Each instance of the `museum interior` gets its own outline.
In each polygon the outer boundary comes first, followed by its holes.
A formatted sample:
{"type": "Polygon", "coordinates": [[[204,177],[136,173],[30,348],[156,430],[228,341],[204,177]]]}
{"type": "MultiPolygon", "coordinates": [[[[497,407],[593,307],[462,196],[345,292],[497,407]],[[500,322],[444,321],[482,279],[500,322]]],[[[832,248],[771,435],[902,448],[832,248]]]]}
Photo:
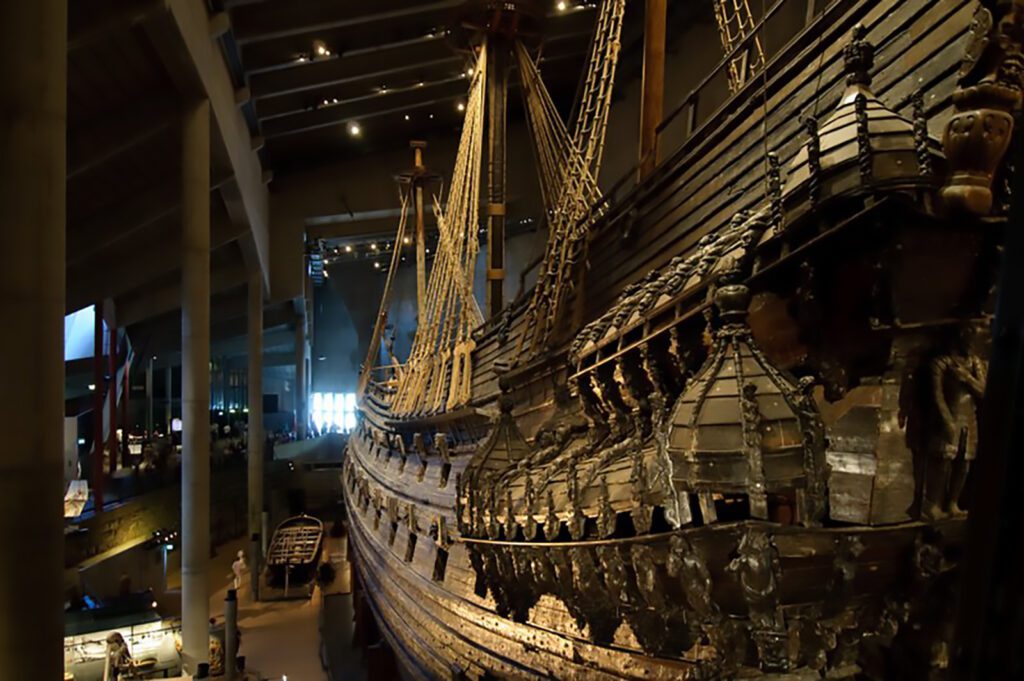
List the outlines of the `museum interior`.
{"type": "Polygon", "coordinates": [[[1024,471],[1024,145],[1024,0],[5,0],[0,13],[0,309],[4,323],[0,415],[10,438],[0,462],[0,680],[225,679],[229,681],[296,681],[548,679],[939,681],[1024,679],[1024,504],[1014,502],[1024,471]]]}

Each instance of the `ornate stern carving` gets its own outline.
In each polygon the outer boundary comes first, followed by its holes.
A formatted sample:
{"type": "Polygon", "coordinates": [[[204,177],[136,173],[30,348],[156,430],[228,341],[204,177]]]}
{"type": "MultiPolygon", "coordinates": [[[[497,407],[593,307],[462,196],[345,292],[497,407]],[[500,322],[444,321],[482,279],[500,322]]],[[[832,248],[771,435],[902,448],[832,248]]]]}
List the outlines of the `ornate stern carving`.
{"type": "Polygon", "coordinates": [[[610,537],[614,534],[616,527],[616,514],[610,503],[610,499],[606,476],[602,476],[600,484],[599,514],[597,520],[597,527],[599,536],[604,537],[610,537]]]}
{"type": "Polygon", "coordinates": [[[970,36],[961,65],[959,86],[953,95],[955,112],[947,125],[943,142],[951,173],[948,181],[942,192],[942,198],[951,209],[981,216],[990,215],[993,205],[993,181],[1008,149],[1014,125],[1014,113],[1020,108],[1024,86],[1024,55],[1022,51],[1022,36],[1024,32],[1024,0],[983,0],[977,10],[970,31],[970,36]]]}

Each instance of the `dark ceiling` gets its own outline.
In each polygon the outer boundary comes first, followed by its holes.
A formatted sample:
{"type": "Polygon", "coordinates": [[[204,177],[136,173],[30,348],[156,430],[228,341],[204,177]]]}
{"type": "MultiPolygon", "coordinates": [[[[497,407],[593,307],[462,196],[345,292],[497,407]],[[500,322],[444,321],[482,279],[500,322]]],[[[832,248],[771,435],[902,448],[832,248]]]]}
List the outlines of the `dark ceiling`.
{"type": "MultiPolygon", "coordinates": [[[[368,0],[363,2],[332,0],[220,0],[229,14],[231,30],[223,44],[238,81],[247,85],[252,98],[244,108],[256,135],[264,140],[263,165],[285,173],[290,168],[397,146],[406,146],[409,139],[454,135],[463,118],[458,106],[466,97],[470,59],[455,46],[450,30],[456,24],[465,0],[368,0]]],[[[575,2],[560,3],[550,0],[545,23],[542,48],[543,74],[556,99],[570,101],[575,93],[597,14],[591,3],[575,2]]],[[[517,116],[518,96],[513,96],[511,116],[517,116]]]]}

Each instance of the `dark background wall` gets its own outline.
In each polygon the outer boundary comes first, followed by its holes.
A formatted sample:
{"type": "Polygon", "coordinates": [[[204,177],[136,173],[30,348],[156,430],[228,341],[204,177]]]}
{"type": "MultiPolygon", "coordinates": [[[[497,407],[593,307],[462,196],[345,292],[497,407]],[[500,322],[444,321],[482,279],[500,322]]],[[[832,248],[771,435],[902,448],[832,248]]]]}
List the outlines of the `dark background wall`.
{"type": "MultiPolygon", "coordinates": [[[[315,292],[316,326],[313,355],[313,390],[353,391],[383,291],[384,274],[368,260],[344,260],[329,267],[330,279],[315,292]]],[[[677,107],[697,85],[702,85],[696,119],[698,126],[730,97],[724,71],[705,83],[704,79],[722,60],[723,54],[710,2],[670,4],[666,60],[665,115],[677,107]]],[[[509,224],[532,218],[532,227],[521,228],[508,240],[506,294],[509,301],[518,293],[520,271],[543,252],[545,237],[540,196],[535,175],[531,143],[519,111],[512,110],[509,131],[509,224]]],[[[639,42],[623,54],[610,115],[600,185],[606,190],[634,169],[637,162],[642,58],[639,42]]],[[[348,163],[353,169],[337,192],[345,197],[346,208],[355,212],[397,204],[393,175],[407,166],[410,152],[405,149],[376,154],[348,163]]],[[[397,275],[389,319],[397,326],[395,350],[401,359],[407,354],[416,326],[416,286],[412,250],[397,275]]],[[[789,0],[767,21],[763,35],[765,50],[769,58],[800,31],[807,17],[808,0],[789,0]]],[[[455,155],[457,130],[447,139],[432,140],[427,163],[447,178],[455,155]]],[[[660,159],[667,159],[686,137],[683,115],[667,125],[660,138],[660,159]]],[[[477,298],[483,302],[483,261],[481,255],[476,270],[477,298]]],[[[763,4],[755,0],[750,4],[758,20],[763,4]]],[[[481,235],[481,254],[486,250],[485,236],[481,235]]],[[[635,12],[642,4],[632,3],[630,11],[635,12]]],[[[531,285],[536,271],[532,271],[526,285],[531,285]]]]}

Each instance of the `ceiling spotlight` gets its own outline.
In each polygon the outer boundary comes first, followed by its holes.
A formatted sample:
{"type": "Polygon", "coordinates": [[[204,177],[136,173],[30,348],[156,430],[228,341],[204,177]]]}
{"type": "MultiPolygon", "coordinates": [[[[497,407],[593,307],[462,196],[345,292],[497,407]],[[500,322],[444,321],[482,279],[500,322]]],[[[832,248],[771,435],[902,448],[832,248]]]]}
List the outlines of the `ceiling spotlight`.
{"type": "Polygon", "coordinates": [[[324,56],[328,56],[330,53],[324,42],[320,40],[316,40],[313,44],[315,54],[322,57],[324,56]]]}
{"type": "Polygon", "coordinates": [[[338,98],[333,98],[332,101],[333,105],[334,104],[340,103],[339,102],[338,98]]]}
{"type": "Polygon", "coordinates": [[[389,88],[385,85],[381,85],[379,90],[380,94],[386,94],[389,88]]]}
{"type": "Polygon", "coordinates": [[[373,250],[377,250],[377,244],[375,243],[371,243],[370,245],[370,249],[373,250]]]}
{"type": "Polygon", "coordinates": [[[433,120],[434,118],[434,114],[431,113],[429,116],[429,119],[433,120]]]}
{"type": "Polygon", "coordinates": [[[457,105],[457,110],[460,112],[464,112],[466,107],[464,103],[460,102],[457,105]]]}
{"type": "Polygon", "coordinates": [[[302,55],[298,56],[297,60],[300,64],[306,62],[307,58],[305,55],[302,55]]]}
{"type": "Polygon", "coordinates": [[[562,12],[566,11],[567,7],[567,2],[564,1],[566,0],[560,0],[556,5],[557,10],[561,12],[562,12]]]}
{"type": "Polygon", "coordinates": [[[410,116],[409,114],[405,114],[404,116],[404,120],[408,121],[410,120],[410,116]]]}
{"type": "Polygon", "coordinates": [[[329,105],[330,103],[328,99],[325,99],[322,101],[322,105],[325,106],[329,105]]]}
{"type": "Polygon", "coordinates": [[[354,250],[353,249],[351,245],[346,245],[345,247],[345,251],[349,253],[350,253],[354,250]]]}
{"type": "Polygon", "coordinates": [[[362,130],[358,123],[349,123],[348,130],[350,136],[355,137],[360,137],[362,130]]]}
{"type": "Polygon", "coordinates": [[[466,72],[468,76],[472,76],[474,73],[474,69],[473,67],[469,67],[466,72]]]}
{"type": "Polygon", "coordinates": [[[416,86],[419,87],[423,87],[425,84],[425,82],[423,81],[419,81],[416,86]]]}
{"type": "Polygon", "coordinates": [[[406,237],[403,237],[403,244],[408,245],[412,242],[408,236],[404,236],[406,237]]]}
{"type": "Polygon", "coordinates": [[[374,267],[377,269],[381,268],[380,267],[380,263],[379,261],[375,261],[374,263],[374,267]]]}
{"type": "Polygon", "coordinates": [[[88,384],[88,390],[91,391],[95,391],[95,387],[96,388],[95,384],[88,384]]]}

